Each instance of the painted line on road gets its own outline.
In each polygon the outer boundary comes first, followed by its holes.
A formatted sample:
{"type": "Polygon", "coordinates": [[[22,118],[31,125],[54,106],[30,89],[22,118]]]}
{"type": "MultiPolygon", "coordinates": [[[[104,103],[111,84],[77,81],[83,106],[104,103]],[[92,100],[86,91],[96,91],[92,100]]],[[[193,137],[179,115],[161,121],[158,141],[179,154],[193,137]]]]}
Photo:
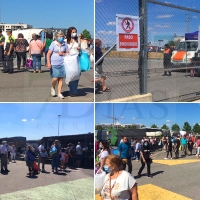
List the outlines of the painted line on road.
{"type": "Polygon", "coordinates": [[[176,165],[187,164],[191,163],[200,162],[200,160],[174,160],[168,159],[170,160],[153,160],[154,163],[167,165],[172,166],[176,165]]]}
{"type": "MultiPolygon", "coordinates": [[[[138,187],[138,195],[140,200],[173,200],[193,200],[189,198],[176,193],[170,191],[154,185],[152,184],[147,184],[138,187]]],[[[98,194],[95,195],[95,200],[101,200],[101,196],[98,194]]]]}
{"type": "Polygon", "coordinates": [[[78,180],[63,182],[55,184],[33,188],[5,194],[0,195],[0,200],[42,200],[46,199],[51,200],[75,200],[79,199],[84,200],[94,200],[94,178],[92,177],[90,178],[78,179],[78,180]]]}

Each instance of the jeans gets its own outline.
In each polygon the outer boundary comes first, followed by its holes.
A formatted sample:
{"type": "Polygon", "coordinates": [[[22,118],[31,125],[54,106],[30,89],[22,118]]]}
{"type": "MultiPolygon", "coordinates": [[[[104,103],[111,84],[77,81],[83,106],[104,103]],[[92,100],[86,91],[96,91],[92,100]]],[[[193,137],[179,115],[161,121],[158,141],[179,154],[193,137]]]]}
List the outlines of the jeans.
{"type": "Polygon", "coordinates": [[[44,51],[45,53],[45,66],[47,63],[47,55],[49,48],[46,48],[46,46],[44,51]]]}
{"type": "Polygon", "coordinates": [[[20,69],[21,61],[21,57],[23,60],[23,67],[27,66],[26,65],[26,52],[16,52],[17,58],[17,65],[18,69],[20,69]]]}
{"type": "Polygon", "coordinates": [[[140,160],[140,152],[135,152],[136,154],[136,159],[139,160],[140,160]]]}
{"type": "Polygon", "coordinates": [[[182,145],[182,150],[184,155],[186,156],[187,152],[187,150],[186,145],[182,145]]]}
{"type": "Polygon", "coordinates": [[[69,94],[72,95],[77,95],[78,93],[78,84],[79,80],[77,80],[69,82],[69,87],[70,89],[69,94]]]}
{"type": "Polygon", "coordinates": [[[59,154],[57,155],[53,155],[52,160],[52,170],[54,170],[55,169],[56,171],[59,166],[59,154]]]}
{"type": "Polygon", "coordinates": [[[3,69],[6,71],[13,72],[14,63],[13,62],[14,57],[12,53],[8,56],[6,54],[5,59],[3,62],[3,69]]]}
{"type": "Polygon", "coordinates": [[[133,146],[131,147],[132,153],[132,157],[133,157],[137,156],[135,154],[135,146],[133,146]]]}
{"type": "Polygon", "coordinates": [[[41,55],[39,54],[32,54],[33,62],[33,68],[35,72],[36,70],[36,62],[38,62],[38,70],[41,70],[41,55]]]}
{"type": "MultiPolygon", "coordinates": [[[[138,173],[139,174],[141,174],[144,168],[145,168],[145,164],[141,158],[141,163],[142,165],[138,173]]],[[[147,173],[149,177],[151,173],[150,172],[150,162],[146,161],[147,167],[147,173]]]]}
{"type": "MultiPolygon", "coordinates": [[[[128,164],[128,171],[131,175],[132,171],[132,164],[131,159],[127,159],[128,161],[127,166],[128,164]]],[[[127,169],[126,168],[126,164],[123,164],[123,170],[127,169]]]]}

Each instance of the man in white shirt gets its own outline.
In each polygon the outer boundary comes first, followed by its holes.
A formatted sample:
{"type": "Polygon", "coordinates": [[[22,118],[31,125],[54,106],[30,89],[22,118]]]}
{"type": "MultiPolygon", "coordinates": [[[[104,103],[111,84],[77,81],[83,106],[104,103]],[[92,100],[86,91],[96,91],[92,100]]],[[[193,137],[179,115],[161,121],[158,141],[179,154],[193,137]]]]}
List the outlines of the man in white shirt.
{"type": "Polygon", "coordinates": [[[7,154],[8,152],[6,146],[6,141],[4,141],[3,141],[1,146],[0,144],[1,158],[1,173],[6,172],[6,173],[10,171],[7,169],[7,154]]]}
{"type": "Polygon", "coordinates": [[[79,141],[78,144],[76,147],[76,167],[78,167],[79,169],[80,165],[82,158],[82,151],[81,144],[79,141]]]}
{"type": "Polygon", "coordinates": [[[41,144],[38,148],[39,152],[38,159],[38,166],[40,170],[40,163],[42,163],[42,172],[45,172],[45,159],[46,153],[45,152],[44,141],[41,141],[41,144]]]}
{"type": "Polygon", "coordinates": [[[9,163],[10,161],[11,163],[11,152],[12,148],[9,144],[9,142],[7,146],[8,156],[8,165],[9,163]]]}

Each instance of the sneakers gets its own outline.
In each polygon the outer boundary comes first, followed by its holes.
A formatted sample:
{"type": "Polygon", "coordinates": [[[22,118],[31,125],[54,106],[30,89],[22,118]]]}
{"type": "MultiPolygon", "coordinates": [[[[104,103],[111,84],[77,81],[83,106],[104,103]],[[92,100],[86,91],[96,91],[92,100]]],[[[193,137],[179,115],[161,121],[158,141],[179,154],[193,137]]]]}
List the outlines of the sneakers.
{"type": "Polygon", "coordinates": [[[58,94],[58,98],[63,99],[64,99],[64,96],[62,94],[58,94]]]}
{"type": "Polygon", "coordinates": [[[166,160],[169,158],[164,158],[166,160]]]}
{"type": "Polygon", "coordinates": [[[56,94],[55,90],[52,86],[51,88],[51,95],[54,97],[56,94]]]}

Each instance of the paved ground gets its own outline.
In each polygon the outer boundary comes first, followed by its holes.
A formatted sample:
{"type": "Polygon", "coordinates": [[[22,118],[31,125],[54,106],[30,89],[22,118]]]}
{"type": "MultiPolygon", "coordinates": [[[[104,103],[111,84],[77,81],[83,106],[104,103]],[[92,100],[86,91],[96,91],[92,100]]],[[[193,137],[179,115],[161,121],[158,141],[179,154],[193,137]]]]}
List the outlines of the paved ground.
{"type": "MultiPolygon", "coordinates": [[[[56,97],[52,97],[50,93],[51,84],[51,80],[49,71],[46,67],[42,66],[43,73],[39,74],[40,73],[34,74],[32,70],[24,72],[25,71],[18,71],[15,66],[15,74],[4,74],[0,72],[0,78],[1,82],[0,89],[1,89],[0,96],[0,102],[57,102],[94,102],[94,83],[92,82],[94,75],[93,69],[87,72],[82,73],[79,84],[78,88],[79,96],[74,98],[70,97],[68,94],[69,88],[64,82],[63,94],[66,98],[63,100],[61,100],[56,97]]],[[[44,58],[42,58],[42,64],[44,64],[44,58]]],[[[15,63],[16,65],[16,60],[15,63]]]]}
{"type": "MultiPolygon", "coordinates": [[[[95,94],[95,101],[98,102],[115,99],[117,98],[121,98],[134,95],[139,94],[139,79],[137,76],[136,70],[138,69],[138,59],[122,58],[105,58],[103,66],[104,72],[110,72],[110,77],[109,74],[106,80],[106,85],[111,88],[111,92],[106,92],[102,94],[95,94]],[[125,75],[125,73],[122,75],[115,75],[120,71],[131,71],[130,70],[135,71],[131,74],[125,75]]],[[[185,76],[189,74],[185,72],[173,72],[171,77],[168,76],[164,77],[162,76],[163,72],[161,70],[156,72],[152,71],[148,74],[147,85],[147,91],[153,95],[153,101],[167,101],[165,102],[174,101],[185,101],[192,97],[198,97],[200,92],[199,86],[200,78],[196,77],[185,76]]],[[[162,60],[148,60],[148,69],[152,70],[153,68],[162,69],[163,67],[162,60]]]]}
{"type": "Polygon", "coordinates": [[[50,165],[46,165],[47,173],[41,173],[37,175],[32,178],[30,178],[26,175],[28,171],[24,161],[17,161],[17,164],[11,163],[8,165],[10,172],[6,175],[0,174],[0,200],[28,200],[26,199],[35,200],[42,200],[46,199],[51,200],[93,200],[94,198],[94,189],[93,191],[94,185],[93,170],[87,169],[81,169],[73,170],[69,169],[67,173],[60,171],[58,175],[52,173],[51,170],[50,165]]]}
{"type": "MultiPolygon", "coordinates": [[[[147,178],[146,173],[146,167],[144,170],[140,179],[137,175],[140,166],[140,162],[132,161],[133,167],[133,173],[132,173],[136,180],[138,184],[139,200],[195,200],[199,200],[199,193],[200,195],[199,186],[200,160],[194,156],[187,156],[186,158],[163,160],[167,153],[161,152],[156,152],[154,156],[153,162],[151,166],[151,173],[153,174],[153,178],[147,178]]],[[[96,191],[96,200],[100,200],[99,191],[96,191]]]]}

